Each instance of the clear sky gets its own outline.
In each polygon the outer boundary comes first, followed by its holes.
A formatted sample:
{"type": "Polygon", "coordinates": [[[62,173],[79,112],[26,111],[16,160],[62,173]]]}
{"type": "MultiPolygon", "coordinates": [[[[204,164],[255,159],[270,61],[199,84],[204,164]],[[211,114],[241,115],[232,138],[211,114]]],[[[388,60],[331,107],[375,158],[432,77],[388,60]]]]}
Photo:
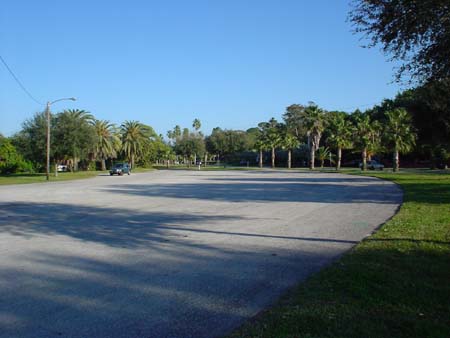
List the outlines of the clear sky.
{"type": "MultiPolygon", "coordinates": [[[[200,118],[204,132],[209,133],[213,127],[246,129],[273,117],[280,119],[288,104],[313,102],[328,110],[346,110],[363,109],[386,98],[392,98],[400,89],[393,82],[393,66],[378,49],[363,49],[359,37],[351,34],[351,25],[346,20],[350,8],[348,0],[223,0],[95,1],[3,0],[0,15],[0,53],[28,90],[41,102],[71,96],[78,97],[78,102],[59,102],[51,108],[55,112],[68,108],[86,109],[100,119],[106,119],[118,124],[126,120],[138,120],[154,127],[157,132],[164,134],[175,125],[191,127],[193,118],[200,118]]],[[[0,63],[0,132],[8,136],[19,130],[23,121],[45,108],[30,100],[0,63]]]]}

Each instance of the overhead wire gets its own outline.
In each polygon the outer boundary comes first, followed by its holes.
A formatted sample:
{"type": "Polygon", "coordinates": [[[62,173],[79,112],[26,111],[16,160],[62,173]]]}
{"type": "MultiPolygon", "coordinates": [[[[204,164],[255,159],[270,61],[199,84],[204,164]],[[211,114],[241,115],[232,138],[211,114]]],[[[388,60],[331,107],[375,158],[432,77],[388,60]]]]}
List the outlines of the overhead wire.
{"type": "Polygon", "coordinates": [[[17,83],[20,87],[28,96],[31,99],[36,103],[40,105],[44,105],[45,104],[41,102],[36,99],[26,88],[21,82],[8,65],[1,55],[0,56],[0,60],[17,83]]]}

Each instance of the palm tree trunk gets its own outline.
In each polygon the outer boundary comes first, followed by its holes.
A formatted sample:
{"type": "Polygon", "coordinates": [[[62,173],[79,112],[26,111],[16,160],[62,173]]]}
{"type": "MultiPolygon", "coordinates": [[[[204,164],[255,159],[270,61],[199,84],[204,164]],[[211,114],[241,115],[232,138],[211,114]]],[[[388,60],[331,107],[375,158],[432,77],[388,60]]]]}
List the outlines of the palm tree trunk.
{"type": "Polygon", "coordinates": [[[204,165],[205,168],[207,165],[208,155],[205,151],[204,165]]]}
{"type": "Polygon", "coordinates": [[[324,160],[322,157],[321,162],[321,169],[323,169],[324,165],[324,160]]]}
{"type": "Polygon", "coordinates": [[[262,168],[263,166],[263,153],[262,149],[260,149],[259,154],[259,167],[262,168]]]}
{"type": "Polygon", "coordinates": [[[397,149],[394,149],[393,162],[393,171],[396,172],[399,170],[399,153],[397,149]]]}
{"type": "Polygon", "coordinates": [[[273,168],[275,168],[275,149],[276,148],[272,147],[271,157],[272,167],[273,168]]]}
{"type": "Polygon", "coordinates": [[[311,143],[310,148],[310,160],[309,167],[312,171],[314,168],[315,156],[315,152],[314,147],[311,143]]]}
{"type": "Polygon", "coordinates": [[[341,147],[338,147],[337,151],[337,155],[336,170],[340,170],[341,165],[342,149],[341,147]]]}
{"type": "Polygon", "coordinates": [[[288,152],[288,169],[291,169],[291,149],[289,149],[288,152]]]}
{"type": "Polygon", "coordinates": [[[131,168],[134,169],[134,154],[131,154],[131,162],[130,160],[131,164],[131,168]]]}
{"type": "Polygon", "coordinates": [[[106,171],[106,162],[104,158],[102,158],[101,161],[101,165],[102,171],[106,171]]]}
{"type": "Polygon", "coordinates": [[[362,152],[362,169],[364,172],[367,168],[367,148],[364,148],[362,152]]]}

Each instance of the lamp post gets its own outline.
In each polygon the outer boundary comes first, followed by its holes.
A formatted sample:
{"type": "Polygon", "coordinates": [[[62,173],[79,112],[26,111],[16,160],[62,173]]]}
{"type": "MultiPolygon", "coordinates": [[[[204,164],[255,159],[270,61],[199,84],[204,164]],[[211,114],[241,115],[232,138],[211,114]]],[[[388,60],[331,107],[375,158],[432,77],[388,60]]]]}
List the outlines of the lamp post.
{"type": "Polygon", "coordinates": [[[50,166],[50,117],[51,115],[50,110],[50,106],[55,103],[60,101],[67,100],[75,101],[77,99],[72,97],[73,98],[63,98],[56,100],[47,102],[46,107],[47,128],[47,137],[46,158],[46,178],[47,182],[49,180],[50,166]]]}

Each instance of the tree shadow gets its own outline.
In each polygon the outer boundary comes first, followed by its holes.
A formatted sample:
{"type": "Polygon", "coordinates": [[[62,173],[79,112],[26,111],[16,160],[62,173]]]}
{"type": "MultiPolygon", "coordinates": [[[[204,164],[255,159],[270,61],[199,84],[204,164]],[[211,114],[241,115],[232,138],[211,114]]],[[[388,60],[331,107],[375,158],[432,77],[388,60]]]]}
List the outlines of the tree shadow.
{"type": "Polygon", "coordinates": [[[133,210],[76,206],[63,204],[17,203],[2,203],[0,207],[0,240],[4,254],[0,266],[0,337],[141,337],[145,336],[166,337],[216,337],[228,332],[274,301],[282,292],[332,260],[353,245],[352,241],[330,239],[277,236],[197,229],[195,223],[207,224],[206,228],[213,229],[218,220],[239,220],[239,217],[143,212],[138,214],[133,210]],[[298,245],[293,249],[285,244],[293,240],[323,245],[323,250],[313,250],[309,247],[298,245]],[[218,235],[208,241],[192,236],[193,233],[218,235]],[[251,237],[257,240],[234,246],[234,242],[251,237]]]}
{"type": "Polygon", "coordinates": [[[187,230],[183,228],[185,224],[207,223],[212,225],[219,220],[237,220],[242,218],[238,216],[215,215],[211,216],[179,213],[145,212],[139,212],[135,210],[112,208],[101,208],[76,205],[51,203],[0,203],[0,233],[7,233],[16,236],[32,237],[36,235],[59,235],[68,236],[82,241],[99,243],[104,245],[130,248],[170,241],[176,241],[186,236],[175,232],[187,230]]]}
{"type": "Polygon", "coordinates": [[[345,180],[339,183],[331,183],[321,179],[313,180],[286,180],[269,178],[265,180],[250,178],[246,180],[241,179],[235,182],[231,180],[214,178],[220,183],[210,183],[206,180],[198,183],[150,184],[131,184],[111,185],[107,187],[101,188],[101,192],[152,197],[158,197],[239,202],[305,202],[328,203],[366,203],[389,204],[399,204],[402,200],[402,192],[395,184],[387,184],[378,180],[368,180],[365,185],[363,180],[357,185],[345,184],[345,180]]]}
{"type": "Polygon", "coordinates": [[[60,235],[87,242],[97,243],[112,247],[129,248],[148,247],[154,244],[172,242],[177,244],[190,245],[183,240],[194,234],[209,234],[242,237],[290,240],[310,242],[321,242],[355,244],[357,241],[315,237],[300,237],[230,231],[214,230],[214,226],[217,222],[247,220],[245,217],[224,215],[208,215],[177,213],[149,212],[138,212],[134,210],[91,207],[65,204],[39,203],[0,203],[0,234],[5,233],[15,236],[30,238],[45,235],[60,235]]]}
{"type": "Polygon", "coordinates": [[[342,175],[342,177],[313,177],[316,175],[312,175],[312,177],[260,177],[256,176],[246,177],[225,177],[217,178],[213,177],[208,179],[214,181],[237,182],[241,182],[247,180],[252,182],[271,183],[303,183],[307,184],[312,183],[318,183],[322,184],[327,183],[345,184],[352,183],[369,183],[379,182],[379,179],[372,177],[357,177],[353,176],[349,177],[342,175]]]}

